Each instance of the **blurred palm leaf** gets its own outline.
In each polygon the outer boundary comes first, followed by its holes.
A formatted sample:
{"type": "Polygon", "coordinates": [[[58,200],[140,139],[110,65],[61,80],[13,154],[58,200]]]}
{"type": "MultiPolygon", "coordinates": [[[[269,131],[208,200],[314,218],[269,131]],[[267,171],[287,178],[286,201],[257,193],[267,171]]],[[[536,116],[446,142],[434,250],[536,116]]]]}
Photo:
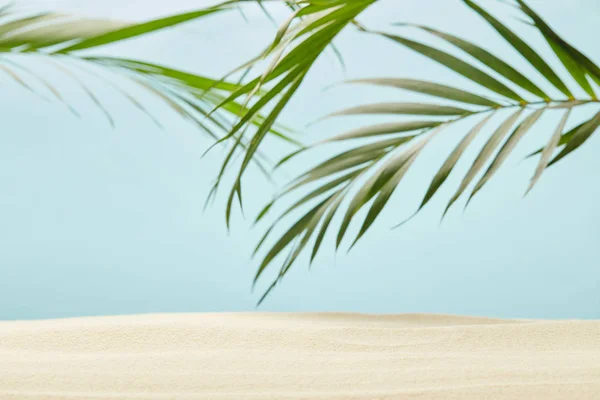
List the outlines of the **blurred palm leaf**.
{"type": "MultiPolygon", "coordinates": [[[[228,199],[226,210],[226,221],[229,226],[233,202],[236,194],[242,204],[242,179],[248,164],[252,160],[266,135],[298,88],[317,59],[332,43],[335,38],[345,27],[354,22],[354,18],[378,0],[301,0],[287,2],[293,13],[279,28],[273,41],[260,55],[241,66],[233,72],[251,68],[264,61],[268,63],[261,75],[254,78],[234,92],[221,103],[218,108],[224,107],[240,98],[244,98],[244,115],[220,141],[230,140],[232,144],[228,155],[225,159],[213,190],[216,191],[225,173],[231,165],[234,155],[239,152],[242,156],[241,164],[238,169],[228,199]],[[253,132],[247,129],[250,121],[262,111],[267,115],[263,122],[253,132]],[[250,145],[246,148],[239,146],[247,137],[250,145]],[[262,90],[265,93],[256,99],[255,94],[262,90]]],[[[244,3],[248,1],[240,0],[236,3],[244,3]]]]}
{"type": "MultiPolygon", "coordinates": [[[[140,87],[158,97],[179,114],[191,121],[216,140],[230,130],[234,119],[243,115],[243,107],[238,103],[232,102],[214,114],[208,114],[214,107],[243,86],[141,61],[84,55],[80,51],[87,50],[137,37],[224,11],[231,7],[228,3],[216,6],[139,23],[131,23],[108,20],[83,18],[51,12],[31,14],[7,6],[0,9],[0,69],[21,86],[45,98],[48,94],[65,105],[74,113],[79,114],[59,89],[35,69],[45,63],[61,71],[76,83],[114,126],[114,121],[110,111],[86,82],[91,78],[97,79],[122,95],[136,108],[160,125],[149,110],[133,94],[115,81],[120,79],[140,87]],[[42,91],[32,81],[41,82],[42,91]]],[[[248,121],[252,124],[261,124],[264,118],[257,113],[248,121]]],[[[291,141],[289,137],[274,126],[269,132],[291,141]]]]}
{"type": "MultiPolygon", "coordinates": [[[[336,247],[340,246],[362,209],[367,209],[357,234],[351,242],[352,246],[368,231],[380,214],[422,150],[448,127],[460,121],[473,120],[474,124],[443,163],[431,182],[417,212],[427,205],[443,184],[474,139],[483,133],[493,117],[502,117],[502,122],[492,132],[446,207],[446,211],[476,182],[469,195],[469,201],[493,177],[524,136],[532,130],[540,119],[551,113],[562,113],[562,118],[544,148],[535,153],[540,159],[528,191],[536,184],[545,169],[581,146],[600,127],[600,112],[590,119],[565,132],[571,110],[584,105],[600,105],[591,82],[600,83],[600,69],[593,61],[569,44],[556,33],[522,0],[516,0],[516,4],[548,43],[576,85],[569,87],[559,71],[553,68],[521,37],[473,1],[463,0],[465,4],[481,17],[506,40],[509,45],[535,69],[552,90],[541,88],[510,64],[480,46],[450,34],[422,26],[418,27],[451,45],[470,57],[465,59],[429,45],[396,34],[363,30],[381,36],[424,56],[461,75],[479,86],[481,93],[432,82],[400,78],[385,78],[354,80],[349,83],[386,86],[425,95],[440,101],[451,101],[455,103],[394,103],[365,105],[337,112],[330,116],[369,114],[428,116],[425,120],[379,124],[363,127],[316,144],[320,146],[337,141],[356,142],[356,146],[325,161],[295,179],[288,188],[260,213],[257,221],[262,220],[279,200],[305,188],[310,191],[277,219],[260,242],[257,251],[261,250],[268,238],[288,215],[300,212],[302,216],[283,233],[266,252],[256,275],[257,281],[280,254],[289,252],[276,278],[260,301],[274,288],[313,239],[311,261],[316,256],[336,213],[340,213],[341,220],[336,237],[336,247]],[[485,70],[473,63],[473,59],[486,66],[485,70]],[[581,97],[574,96],[577,92],[586,93],[581,97]],[[560,95],[549,95],[553,89],[560,95]]],[[[303,149],[285,158],[280,165],[304,151],[303,149]]]]}

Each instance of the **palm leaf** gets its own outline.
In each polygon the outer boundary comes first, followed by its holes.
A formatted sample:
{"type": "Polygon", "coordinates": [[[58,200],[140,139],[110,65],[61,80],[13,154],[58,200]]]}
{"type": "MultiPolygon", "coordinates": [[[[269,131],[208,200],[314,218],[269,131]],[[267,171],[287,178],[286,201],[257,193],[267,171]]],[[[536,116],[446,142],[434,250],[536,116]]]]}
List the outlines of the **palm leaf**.
{"type": "Polygon", "coordinates": [[[564,115],[559,124],[555,132],[551,137],[548,143],[543,150],[537,167],[534,175],[527,190],[526,194],[530,192],[539,180],[545,169],[548,165],[553,154],[555,150],[559,144],[561,137],[563,131],[570,114],[571,110],[567,110],[564,115]]]}
{"type": "Polygon", "coordinates": [[[478,68],[448,53],[432,47],[397,35],[385,33],[380,34],[419,53],[433,60],[484,87],[504,97],[520,102],[526,102],[523,98],[513,90],[497,79],[478,68]]]}
{"type": "Polygon", "coordinates": [[[463,137],[463,138],[453,151],[448,157],[434,177],[421,203],[417,212],[421,210],[431,199],[446,180],[467,148],[473,141],[484,127],[489,121],[493,114],[491,114],[486,117],[478,124],[474,126],[468,134],[463,137]]]}
{"type": "Polygon", "coordinates": [[[584,142],[588,140],[591,136],[600,126],[600,111],[594,117],[575,131],[572,137],[563,149],[549,164],[549,166],[554,164],[566,156],[573,151],[580,147],[584,142]]]}
{"type": "Polygon", "coordinates": [[[411,79],[393,78],[374,78],[372,79],[362,79],[349,81],[346,83],[361,84],[368,84],[392,87],[445,99],[475,105],[493,107],[501,106],[499,104],[482,96],[478,95],[459,89],[445,85],[424,81],[411,79]]]}
{"type": "MultiPolygon", "coordinates": [[[[568,98],[552,98],[545,89],[511,65],[518,64],[501,59],[481,46],[432,28],[419,26],[489,68],[489,73],[464,60],[445,51],[394,33],[369,30],[357,24],[362,31],[385,37],[430,59],[474,82],[500,99],[491,101],[487,96],[440,83],[404,78],[379,78],[351,80],[348,84],[366,84],[391,87],[432,97],[436,103],[408,103],[402,102],[367,104],[333,113],[327,117],[387,114],[418,117],[424,115],[437,117],[429,121],[414,119],[368,125],[320,141],[313,146],[332,145],[341,141],[361,144],[327,159],[293,180],[285,191],[268,205],[258,218],[261,222],[285,196],[300,196],[277,217],[257,247],[257,251],[266,246],[268,236],[295,214],[307,207],[312,207],[271,247],[260,266],[257,279],[285,248],[291,246],[276,279],[261,299],[265,298],[282,279],[313,239],[311,261],[315,258],[328,231],[333,230],[335,215],[344,213],[335,232],[337,249],[347,236],[351,225],[362,215],[361,210],[368,206],[368,210],[352,243],[351,247],[368,232],[380,216],[420,153],[436,135],[446,133],[446,128],[460,121],[466,122],[478,115],[483,116],[463,136],[433,177],[417,211],[429,203],[477,137],[483,135],[493,116],[510,112],[491,134],[472,162],[445,209],[444,215],[474,181],[474,187],[469,196],[469,201],[494,177],[522,139],[531,132],[542,115],[561,112],[563,116],[544,147],[535,153],[541,155],[528,191],[538,182],[544,170],[581,146],[600,126],[600,113],[564,133],[571,110],[581,106],[600,104],[589,84],[588,78],[600,83],[600,69],[591,60],[561,38],[522,0],[517,0],[520,10],[529,17],[562,62],[567,72],[590,97],[575,98],[560,76],[540,55],[519,36],[471,0],[464,0],[471,9],[481,16],[554,87],[568,98]],[[529,102],[509,84],[534,95],[537,99],[529,102]],[[462,104],[459,106],[444,104],[447,100],[462,104]],[[552,159],[557,148],[560,152],[552,159]]],[[[310,147],[293,153],[283,159],[278,165],[284,165],[289,159],[310,151],[310,147]]]]}
{"type": "Polygon", "coordinates": [[[176,15],[175,15],[138,24],[127,26],[120,29],[108,31],[102,34],[97,34],[91,37],[83,38],[76,43],[67,47],[61,49],[57,52],[65,54],[79,50],[87,49],[125,40],[142,35],[145,35],[155,31],[174,26],[196,19],[216,13],[224,10],[224,8],[219,6],[176,15]]]}
{"type": "Polygon", "coordinates": [[[520,109],[509,116],[490,137],[475,160],[462,181],[458,189],[449,202],[444,213],[445,214],[454,203],[464,192],[484,166],[509,132],[524,110],[520,109]]]}
{"type": "Polygon", "coordinates": [[[471,0],[463,0],[467,5],[486,20],[506,41],[512,45],[514,49],[518,52],[552,84],[569,98],[573,98],[573,94],[562,81],[558,75],[543,59],[537,52],[518,36],[490,14],[471,0]]]}
{"type": "MultiPolygon", "coordinates": [[[[239,84],[223,82],[203,76],[141,61],[79,54],[80,50],[87,50],[141,36],[224,11],[230,8],[228,3],[203,9],[140,23],[134,23],[106,20],[82,18],[70,15],[49,12],[29,15],[9,7],[0,10],[0,68],[22,87],[43,97],[35,86],[28,83],[28,78],[38,80],[59,101],[65,104],[76,114],[73,106],[59,88],[35,71],[35,64],[31,62],[32,67],[24,67],[29,58],[36,63],[44,62],[53,65],[76,83],[113,126],[115,122],[110,111],[88,85],[85,80],[97,79],[117,92],[156,123],[160,124],[142,102],[116,82],[125,80],[142,87],[162,99],[179,114],[191,121],[214,138],[219,138],[231,128],[231,120],[241,114],[241,105],[233,102],[213,117],[208,117],[208,112],[230,94],[240,88],[239,84]],[[27,71],[27,76],[20,74],[14,67],[27,71]],[[79,76],[80,71],[85,71],[86,77],[79,76]]],[[[275,126],[271,132],[286,140],[294,141],[275,126]]],[[[261,124],[264,118],[258,114],[249,120],[249,124],[261,124]]]]}
{"type": "Polygon", "coordinates": [[[339,116],[373,114],[415,115],[440,116],[457,116],[471,114],[471,110],[448,106],[442,106],[433,104],[411,103],[381,103],[361,106],[350,108],[333,113],[324,118],[339,116]]]}
{"type": "Polygon", "coordinates": [[[462,50],[496,72],[503,77],[531,93],[546,100],[550,97],[541,89],[525,76],[507,63],[481,47],[458,37],[432,28],[419,25],[413,25],[432,34],[448,42],[462,50]]]}
{"type": "Polygon", "coordinates": [[[343,134],[338,135],[324,141],[322,142],[331,142],[340,141],[386,135],[409,132],[430,128],[438,126],[443,122],[440,121],[406,121],[402,122],[394,122],[367,126],[359,128],[343,134]]]}
{"type": "Polygon", "coordinates": [[[215,184],[214,191],[218,188],[233,159],[233,154],[239,151],[245,153],[230,192],[226,209],[226,220],[228,224],[231,217],[231,207],[234,195],[241,199],[241,183],[247,166],[265,137],[265,132],[269,130],[294,94],[307,74],[321,54],[330,46],[337,35],[376,0],[338,0],[332,1],[309,0],[305,1],[290,2],[294,11],[290,18],[281,25],[272,43],[258,56],[236,69],[238,71],[254,66],[260,61],[270,60],[262,73],[233,93],[219,104],[220,109],[230,102],[246,97],[243,103],[245,107],[253,96],[268,85],[274,85],[271,89],[267,89],[267,94],[248,108],[240,120],[222,140],[229,140],[233,142],[229,153],[225,159],[215,184]],[[248,129],[248,121],[275,102],[274,109],[259,127],[253,132],[248,129]],[[251,144],[246,150],[240,149],[239,142],[248,136],[251,144]]]}
{"type": "Polygon", "coordinates": [[[586,93],[595,99],[596,95],[587,78],[588,76],[595,80],[600,85],[600,69],[584,55],[565,41],[548,26],[546,22],[537,14],[522,0],[517,0],[521,8],[533,21],[536,26],[574,79],[586,93]]]}
{"type": "Polygon", "coordinates": [[[523,121],[514,131],[500,150],[486,172],[476,185],[471,194],[470,199],[480,190],[491,178],[496,172],[526,133],[529,131],[542,115],[545,109],[539,109],[534,112],[523,121]]]}

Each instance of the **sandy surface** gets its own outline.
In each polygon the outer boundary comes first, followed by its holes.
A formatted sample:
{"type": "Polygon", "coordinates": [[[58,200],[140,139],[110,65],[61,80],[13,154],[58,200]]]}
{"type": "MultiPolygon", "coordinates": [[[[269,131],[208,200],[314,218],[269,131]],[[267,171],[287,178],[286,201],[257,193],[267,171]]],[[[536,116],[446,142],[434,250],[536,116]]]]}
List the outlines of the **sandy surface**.
{"type": "Polygon", "coordinates": [[[88,318],[25,322],[0,322],[0,400],[168,400],[233,399],[238,400],[337,399],[600,399],[600,321],[516,321],[429,315],[381,316],[346,314],[183,314],[88,318]]]}

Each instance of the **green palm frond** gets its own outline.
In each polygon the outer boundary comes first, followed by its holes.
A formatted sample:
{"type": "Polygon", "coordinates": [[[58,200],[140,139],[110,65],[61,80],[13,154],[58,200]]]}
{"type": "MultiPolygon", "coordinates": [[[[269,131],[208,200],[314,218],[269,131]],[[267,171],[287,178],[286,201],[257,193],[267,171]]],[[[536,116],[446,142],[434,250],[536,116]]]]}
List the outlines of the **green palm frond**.
{"type": "MultiPolygon", "coordinates": [[[[123,96],[136,108],[160,125],[149,110],[131,93],[115,81],[124,79],[158,97],[179,114],[188,119],[216,140],[231,129],[233,120],[243,114],[242,104],[233,102],[212,115],[210,111],[232,93],[240,89],[242,85],[215,80],[211,78],[136,60],[91,56],[83,51],[137,37],[231,9],[228,3],[216,6],[139,23],[132,23],[98,19],[81,18],[71,15],[49,12],[33,14],[8,6],[0,9],[0,70],[24,88],[45,98],[49,94],[56,100],[66,105],[77,116],[77,111],[56,86],[35,69],[44,64],[56,69],[75,82],[113,126],[115,122],[109,109],[88,85],[88,80],[97,79],[104,85],[112,88],[123,96]],[[42,85],[34,85],[35,80],[42,85]],[[39,90],[38,86],[46,90],[39,90]]],[[[291,140],[284,132],[272,126],[271,132],[287,140],[291,140]]],[[[252,124],[261,124],[264,119],[258,114],[248,121],[252,124]]]]}
{"type": "MultiPolygon", "coordinates": [[[[288,253],[276,279],[261,300],[277,285],[305,249],[311,248],[311,261],[316,256],[336,214],[340,214],[341,222],[336,233],[336,249],[348,235],[350,224],[355,221],[361,210],[367,209],[357,234],[351,241],[350,249],[372,226],[422,150],[446,129],[460,121],[472,121],[472,127],[447,157],[433,178],[416,212],[424,208],[438,191],[476,137],[482,135],[491,124],[492,118],[502,118],[502,122],[493,130],[449,201],[444,213],[464,194],[468,193],[468,203],[497,172],[524,136],[534,129],[538,121],[550,114],[560,113],[562,117],[546,146],[533,154],[540,158],[527,192],[535,186],[545,169],[581,146],[600,126],[600,112],[590,119],[565,132],[573,109],[586,105],[600,105],[592,82],[600,84],[600,69],[593,61],[569,44],[550,28],[548,24],[522,0],[516,0],[516,4],[547,42],[575,84],[570,88],[561,74],[520,36],[471,0],[463,0],[467,6],[480,16],[523,58],[528,62],[551,89],[542,88],[511,65],[477,44],[429,27],[417,26],[459,50],[470,58],[462,58],[427,44],[396,34],[363,30],[388,39],[436,62],[473,82],[481,89],[481,93],[469,91],[439,83],[401,78],[381,78],[356,80],[349,83],[385,86],[429,96],[439,101],[451,101],[455,103],[383,103],[360,106],[334,113],[330,116],[364,115],[402,115],[419,116],[418,120],[386,123],[362,127],[316,144],[316,146],[342,141],[357,145],[316,166],[294,180],[281,195],[261,212],[257,220],[262,220],[281,198],[308,191],[273,223],[257,247],[258,253],[287,216],[297,212],[304,214],[267,249],[256,275],[257,281],[278,256],[288,253]],[[582,98],[575,97],[576,92],[586,93],[582,98]],[[561,94],[555,97],[548,94],[554,91],[561,94]]],[[[307,150],[302,150],[285,158],[281,164],[307,150]]]]}
{"type": "MultiPolygon", "coordinates": [[[[268,62],[261,75],[256,77],[226,98],[218,107],[225,107],[231,102],[244,98],[244,114],[228,133],[220,140],[232,142],[229,153],[225,159],[213,190],[215,192],[237,153],[242,155],[241,164],[238,168],[228,199],[226,210],[226,221],[229,226],[233,202],[236,194],[242,204],[242,179],[249,162],[253,159],[265,137],[291,98],[300,86],[309,71],[317,59],[332,43],[336,36],[362,12],[377,0],[299,0],[286,2],[293,12],[289,18],[279,28],[274,40],[260,55],[241,66],[235,72],[252,67],[263,60],[268,62]],[[264,121],[253,131],[248,130],[249,122],[259,113],[264,111],[266,115],[264,121]],[[249,144],[247,148],[242,148],[239,144],[248,139],[249,144]],[[264,93],[258,98],[254,97],[260,90],[264,93]]],[[[236,3],[243,3],[248,1],[241,0],[236,3]]]]}

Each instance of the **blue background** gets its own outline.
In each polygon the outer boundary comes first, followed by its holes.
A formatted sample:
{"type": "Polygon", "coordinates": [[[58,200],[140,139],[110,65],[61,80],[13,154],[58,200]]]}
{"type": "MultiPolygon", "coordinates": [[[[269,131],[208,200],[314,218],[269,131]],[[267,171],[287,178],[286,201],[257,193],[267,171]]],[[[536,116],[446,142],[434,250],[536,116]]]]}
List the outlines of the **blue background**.
{"type": "MultiPolygon", "coordinates": [[[[6,76],[1,76],[2,131],[0,138],[0,320],[159,312],[252,311],[260,293],[250,291],[256,264],[248,258],[264,226],[251,230],[251,220],[236,213],[231,234],[225,228],[221,195],[213,207],[203,211],[204,201],[224,154],[218,149],[200,158],[212,140],[149,95],[142,99],[166,128],[162,131],[118,94],[90,77],[89,82],[116,118],[114,130],[72,81],[34,60],[28,60],[60,88],[84,117],[78,120],[60,104],[43,102],[6,76]]],[[[463,213],[460,203],[439,226],[441,212],[486,137],[481,136],[427,210],[399,230],[388,229],[409,215],[417,205],[432,176],[468,124],[451,129],[424,152],[374,228],[352,252],[335,255],[331,236],[310,272],[304,257],[261,308],[265,311],[346,311],[384,313],[425,312],[537,318],[599,318],[600,189],[598,182],[600,135],[593,137],[580,150],[547,172],[537,187],[527,198],[522,198],[536,161],[522,161],[525,155],[545,142],[558,121],[559,115],[547,116],[517,149],[498,174],[463,213]]],[[[322,91],[329,84],[349,78],[381,76],[416,77],[472,88],[471,83],[418,55],[382,39],[347,30],[336,42],[348,65],[345,73],[332,54],[323,55],[285,112],[282,121],[300,130],[303,140],[314,141],[367,122],[367,118],[336,119],[305,128],[307,124],[326,113],[348,106],[377,101],[410,99],[404,92],[369,87],[349,86],[322,91]]],[[[275,28],[256,7],[246,10],[248,23],[235,12],[193,22],[175,29],[93,51],[93,53],[144,59],[217,77],[257,53],[274,34],[275,28]]],[[[386,28],[394,21],[424,22],[486,46],[544,86],[545,82],[478,17],[457,0],[382,0],[359,18],[366,26],[386,28]]],[[[600,63],[595,30],[600,8],[597,0],[548,1],[530,2],[563,36],[600,63]]],[[[150,1],[78,1],[18,2],[33,9],[60,9],[95,16],[142,20],[202,6],[196,0],[150,1]]],[[[254,169],[245,177],[247,215],[254,215],[276,190],[254,169]]],[[[558,69],[559,63],[532,29],[515,20],[518,11],[497,2],[481,1],[526,37],[558,69]]],[[[315,152],[276,177],[280,183],[314,162],[320,152],[315,152]]],[[[266,147],[276,158],[290,149],[275,140],[266,147]]],[[[418,32],[389,28],[420,38],[427,38],[418,32]]],[[[577,116],[590,115],[594,107],[579,110],[577,116]]],[[[274,8],[275,17],[284,17],[285,10],[274,8]]]]}

